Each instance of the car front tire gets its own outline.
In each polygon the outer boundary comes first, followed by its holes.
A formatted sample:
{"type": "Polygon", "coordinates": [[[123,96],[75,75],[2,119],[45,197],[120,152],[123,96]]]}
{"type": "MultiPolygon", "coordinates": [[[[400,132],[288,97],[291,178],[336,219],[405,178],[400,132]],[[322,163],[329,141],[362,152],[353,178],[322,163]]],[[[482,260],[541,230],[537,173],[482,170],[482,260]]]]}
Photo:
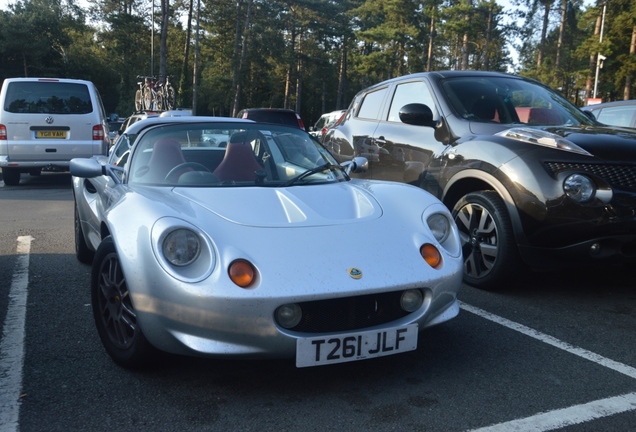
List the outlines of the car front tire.
{"type": "Polygon", "coordinates": [[[95,321],[99,336],[107,352],[116,363],[127,368],[138,368],[148,364],[156,351],[144,336],[138,323],[137,316],[115,246],[112,237],[108,236],[102,242],[96,252],[92,268],[91,287],[92,307],[95,321]]]}
{"type": "Polygon", "coordinates": [[[493,191],[481,191],[470,193],[461,198],[455,205],[452,213],[460,233],[464,263],[464,281],[469,284],[478,288],[488,290],[501,290],[506,289],[510,276],[518,270],[520,261],[511,222],[503,200],[493,191]]]}

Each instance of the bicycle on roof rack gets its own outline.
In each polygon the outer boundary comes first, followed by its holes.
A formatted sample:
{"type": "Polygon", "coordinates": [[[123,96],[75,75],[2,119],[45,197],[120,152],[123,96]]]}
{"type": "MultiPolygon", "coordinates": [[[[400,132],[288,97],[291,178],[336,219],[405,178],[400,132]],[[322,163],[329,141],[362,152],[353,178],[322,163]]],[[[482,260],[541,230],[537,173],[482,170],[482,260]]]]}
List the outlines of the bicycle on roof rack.
{"type": "Polygon", "coordinates": [[[165,81],[158,80],[155,76],[147,76],[137,75],[138,82],[137,83],[139,87],[135,94],[135,111],[148,110],[170,110],[174,109],[175,103],[175,91],[170,81],[171,75],[166,75],[165,81]]]}

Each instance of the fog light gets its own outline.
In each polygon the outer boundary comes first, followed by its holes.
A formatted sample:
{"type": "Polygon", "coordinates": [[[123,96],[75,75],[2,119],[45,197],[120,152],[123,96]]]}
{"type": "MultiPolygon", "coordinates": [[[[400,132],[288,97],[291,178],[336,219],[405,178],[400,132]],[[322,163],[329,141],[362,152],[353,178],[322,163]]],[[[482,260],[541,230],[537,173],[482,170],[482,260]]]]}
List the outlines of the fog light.
{"type": "Polygon", "coordinates": [[[299,324],[301,320],[302,316],[302,310],[298,304],[287,304],[281,306],[276,309],[275,313],[275,317],[276,321],[281,327],[286,328],[292,328],[299,324]]]}
{"type": "Polygon", "coordinates": [[[584,203],[589,201],[594,197],[595,191],[595,185],[591,179],[581,174],[572,174],[566,178],[563,184],[563,190],[568,197],[579,203],[584,203]]]}
{"type": "Polygon", "coordinates": [[[596,255],[600,253],[601,249],[601,245],[598,243],[593,243],[590,248],[590,252],[592,255],[596,255]]]}
{"type": "Polygon", "coordinates": [[[421,290],[408,290],[403,292],[401,297],[400,302],[402,309],[408,312],[413,312],[420,308],[423,302],[423,296],[421,290]]]}

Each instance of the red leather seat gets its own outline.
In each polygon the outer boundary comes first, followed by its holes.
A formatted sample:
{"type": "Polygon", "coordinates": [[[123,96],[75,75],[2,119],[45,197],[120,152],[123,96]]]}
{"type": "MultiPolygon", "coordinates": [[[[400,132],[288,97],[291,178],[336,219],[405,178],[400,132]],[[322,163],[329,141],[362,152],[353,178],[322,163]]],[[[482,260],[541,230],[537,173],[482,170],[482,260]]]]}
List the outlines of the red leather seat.
{"type": "Polygon", "coordinates": [[[161,139],[156,142],[153,147],[153,151],[150,159],[148,163],[148,173],[144,176],[144,180],[155,182],[162,182],[170,170],[179,165],[186,162],[182,152],[180,143],[178,141],[170,139],[161,139]]]}
{"type": "Polygon", "coordinates": [[[252,181],[256,179],[255,171],[263,170],[263,166],[258,162],[252,150],[250,143],[245,141],[247,137],[245,133],[236,133],[231,137],[230,141],[227,145],[224,158],[213,173],[222,181],[252,181]]]}

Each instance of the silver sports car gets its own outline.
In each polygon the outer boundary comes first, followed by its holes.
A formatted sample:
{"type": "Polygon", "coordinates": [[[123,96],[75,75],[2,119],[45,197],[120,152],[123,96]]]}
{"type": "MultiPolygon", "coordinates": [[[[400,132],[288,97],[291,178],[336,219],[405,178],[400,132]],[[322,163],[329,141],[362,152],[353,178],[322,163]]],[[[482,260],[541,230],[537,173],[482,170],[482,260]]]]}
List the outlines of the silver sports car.
{"type": "Polygon", "coordinates": [[[339,166],[326,149],[300,129],[239,119],[206,117],[153,118],[136,123],[118,138],[109,156],[71,160],[75,206],[75,238],[77,258],[92,265],[91,294],[96,327],[104,347],[115,362],[126,367],[139,367],[153,359],[156,351],[212,357],[295,358],[297,367],[326,365],[394,354],[417,349],[419,331],[457,316],[459,309],[456,297],[462,281],[462,258],[458,231],[447,208],[433,196],[416,187],[399,183],[350,179],[349,173],[366,169],[367,161],[360,156],[339,166]]]}

